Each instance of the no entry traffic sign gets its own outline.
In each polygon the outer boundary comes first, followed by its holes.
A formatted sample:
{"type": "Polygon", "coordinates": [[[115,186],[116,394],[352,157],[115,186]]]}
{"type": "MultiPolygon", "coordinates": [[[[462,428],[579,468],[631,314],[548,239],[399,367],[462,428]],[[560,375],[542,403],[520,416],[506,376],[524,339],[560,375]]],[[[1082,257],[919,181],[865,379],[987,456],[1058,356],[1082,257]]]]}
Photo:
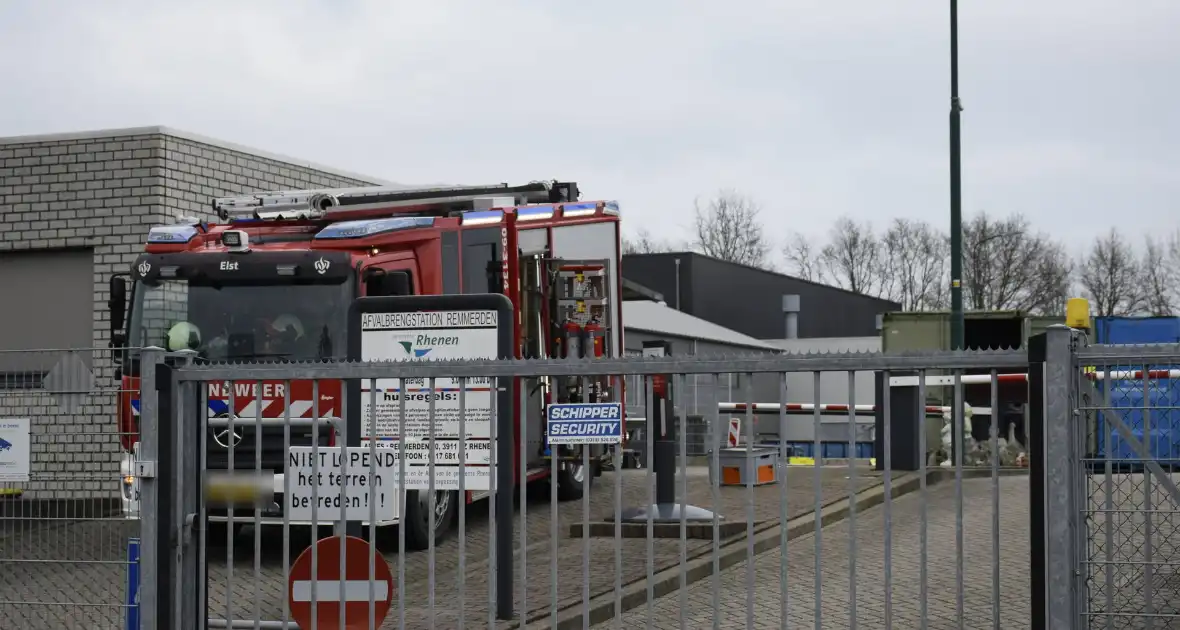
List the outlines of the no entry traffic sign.
{"type": "Polygon", "coordinates": [[[385,560],[371,545],[360,538],[333,536],[319,541],[301,553],[291,568],[288,592],[291,615],[301,628],[312,628],[313,584],[315,593],[317,627],[323,630],[357,630],[369,628],[370,601],[372,601],[375,627],[380,626],[392,604],[394,582],[388,565],[385,560]],[[316,550],[316,574],[312,573],[312,549],[316,550]],[[341,553],[343,549],[344,574],[341,580],[341,553]],[[344,611],[344,625],[339,624],[341,607],[344,611]],[[370,557],[373,558],[372,582],[370,582],[370,557]]]}

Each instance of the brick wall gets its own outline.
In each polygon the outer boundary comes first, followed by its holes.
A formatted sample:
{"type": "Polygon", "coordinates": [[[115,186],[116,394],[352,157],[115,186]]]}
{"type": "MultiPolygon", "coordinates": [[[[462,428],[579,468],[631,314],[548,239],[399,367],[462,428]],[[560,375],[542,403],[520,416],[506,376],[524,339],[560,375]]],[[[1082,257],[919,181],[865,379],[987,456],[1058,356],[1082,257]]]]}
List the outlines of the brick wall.
{"type": "Polygon", "coordinates": [[[196,216],[212,220],[209,203],[213,197],[263,190],[362,186],[372,182],[252,153],[248,150],[158,128],[0,140],[0,251],[85,248],[94,252],[94,348],[94,379],[82,408],[62,409],[45,390],[0,392],[0,417],[31,417],[33,421],[33,481],[27,490],[55,488],[67,493],[116,489],[119,447],[113,419],[115,388],[107,345],[109,340],[108,281],[114,271],[126,271],[141,249],[151,225],[173,222],[178,216],[196,216]]]}

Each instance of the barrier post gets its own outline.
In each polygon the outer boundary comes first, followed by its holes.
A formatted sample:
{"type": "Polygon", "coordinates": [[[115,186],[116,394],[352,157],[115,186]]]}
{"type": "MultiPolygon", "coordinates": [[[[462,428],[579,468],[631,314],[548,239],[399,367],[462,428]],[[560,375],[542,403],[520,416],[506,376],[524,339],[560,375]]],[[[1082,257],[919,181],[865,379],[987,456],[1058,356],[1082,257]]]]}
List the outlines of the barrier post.
{"type": "MultiPolygon", "coordinates": [[[[884,411],[887,403],[890,411],[891,452],[891,468],[895,471],[919,471],[921,460],[926,454],[920,452],[919,431],[926,431],[925,401],[918,399],[919,388],[915,386],[901,386],[891,387],[883,372],[878,370],[875,374],[875,423],[874,452],[877,471],[884,471],[884,411]]],[[[890,372],[888,376],[917,376],[918,372],[890,372]]]]}
{"type": "MultiPolygon", "coordinates": [[[[647,401],[648,418],[644,431],[655,431],[649,462],[655,479],[656,500],[654,504],[624,509],[619,517],[622,522],[638,523],[650,520],[654,523],[680,523],[682,507],[685,522],[713,521],[714,516],[711,511],[692,505],[681,505],[676,499],[677,429],[672,425],[680,419],[675,412],[674,397],[675,391],[669,392],[668,375],[652,375],[653,400],[647,401]]],[[[662,357],[671,356],[671,343],[664,341],[644,341],[643,352],[645,357],[662,357]]]]}

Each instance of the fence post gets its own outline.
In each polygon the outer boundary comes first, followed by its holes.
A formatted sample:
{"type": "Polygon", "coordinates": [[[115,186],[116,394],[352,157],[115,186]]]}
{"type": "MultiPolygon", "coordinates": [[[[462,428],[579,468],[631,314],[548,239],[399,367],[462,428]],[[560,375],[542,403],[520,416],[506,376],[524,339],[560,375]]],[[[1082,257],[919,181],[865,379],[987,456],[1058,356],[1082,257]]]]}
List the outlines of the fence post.
{"type": "MultiPolygon", "coordinates": [[[[172,379],[175,384],[172,417],[175,422],[173,447],[177,463],[177,475],[173,505],[176,514],[173,529],[175,540],[173,564],[175,591],[175,607],[178,630],[194,630],[205,627],[207,622],[207,562],[204,539],[206,535],[205,509],[202,501],[205,471],[203,467],[207,421],[207,404],[204,399],[205,383],[198,381],[179,381],[172,379]]],[[[196,354],[190,350],[171,357],[173,368],[182,368],[191,365],[196,354]]]]}
{"type": "MultiPolygon", "coordinates": [[[[205,418],[195,412],[198,406],[196,382],[176,381],[175,368],[191,364],[191,352],[159,356],[165,360],[155,366],[157,469],[158,485],[157,505],[153,515],[156,521],[155,539],[159,542],[159,554],[154,563],[144,561],[145,569],[141,574],[145,583],[153,583],[158,597],[153,622],[161,629],[191,630],[204,626],[204,561],[197,556],[204,545],[197,546],[194,531],[198,529],[203,512],[200,508],[202,474],[199,450],[204,448],[205,418]]],[[[141,619],[152,618],[143,612],[141,619]]],[[[145,384],[140,391],[148,391],[145,384]]]]}
{"type": "Polygon", "coordinates": [[[1030,520],[1032,538],[1031,579],[1032,627],[1048,630],[1065,630],[1073,628],[1079,620],[1076,555],[1079,515],[1076,476],[1081,473],[1074,435],[1076,418],[1074,412],[1072,387],[1076,384],[1072,356],[1075,332],[1064,325],[1055,325],[1029,340],[1029,386],[1030,520]]]}
{"type": "Polygon", "coordinates": [[[161,424],[157,393],[158,370],[163,360],[163,348],[148,347],[141,350],[138,358],[140,379],[139,396],[140,400],[139,445],[132,472],[140,490],[140,538],[138,584],[139,607],[137,614],[140,627],[147,630],[159,627],[168,628],[167,624],[159,624],[162,608],[157,573],[161,559],[167,557],[168,544],[160,544],[168,539],[162,533],[160,517],[166,509],[160,499],[161,485],[157,470],[160,454],[159,428],[161,424]]]}

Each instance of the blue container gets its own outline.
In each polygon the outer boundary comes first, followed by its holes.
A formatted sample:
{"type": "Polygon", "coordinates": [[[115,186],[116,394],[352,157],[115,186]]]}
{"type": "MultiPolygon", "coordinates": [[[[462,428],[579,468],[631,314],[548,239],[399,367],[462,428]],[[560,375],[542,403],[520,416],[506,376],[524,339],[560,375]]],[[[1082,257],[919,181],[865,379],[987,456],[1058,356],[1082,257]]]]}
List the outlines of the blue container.
{"type": "MultiPolygon", "coordinates": [[[[822,442],[821,446],[822,458],[842,459],[846,457],[848,452],[848,442],[822,442]]],[[[814,441],[790,441],[788,445],[795,457],[815,457],[814,441]]],[[[875,447],[874,442],[856,442],[856,457],[864,459],[875,457],[874,451],[875,447]]],[[[765,441],[762,445],[777,447],[778,443],[773,441],[765,441]]]]}
{"type": "MultiPolygon", "coordinates": [[[[1180,389],[1171,386],[1169,380],[1151,379],[1148,383],[1146,412],[1144,402],[1144,386],[1142,380],[1120,380],[1111,383],[1110,399],[1113,410],[1098,413],[1097,455],[1099,459],[1105,459],[1109,445],[1111,459],[1123,463],[1142,462],[1142,458],[1107,419],[1107,414],[1113,414],[1127,426],[1136,439],[1145,444],[1151,459],[1174,465],[1180,463],[1180,409],[1173,409],[1180,406],[1180,389]]],[[[1100,391],[1104,384],[1098,383],[1100,391]]]]}
{"type": "Polygon", "coordinates": [[[797,457],[806,457],[810,458],[814,456],[814,442],[797,441],[788,442],[788,446],[797,457]]]}
{"type": "Polygon", "coordinates": [[[1180,317],[1111,317],[1095,318],[1095,342],[1102,344],[1141,344],[1180,343],[1180,317]]]}
{"type": "MultiPolygon", "coordinates": [[[[1176,387],[1168,380],[1153,379],[1148,382],[1146,423],[1148,436],[1145,441],[1144,404],[1144,382],[1138,379],[1095,383],[1099,390],[1109,385],[1111,411],[1099,413],[1097,420],[1097,460],[1105,459],[1109,445],[1111,459],[1124,464],[1139,462],[1143,459],[1107,420],[1107,414],[1116,414],[1138,440],[1145,442],[1151,458],[1162,463],[1180,464],[1180,411],[1168,408],[1180,406],[1180,387],[1176,387]]],[[[1095,320],[1095,341],[1104,344],[1145,344],[1180,343],[1180,317],[1100,317],[1095,320]]],[[[1110,369],[1138,370],[1143,368],[1142,364],[1110,367],[1110,369]]],[[[1148,369],[1166,369],[1173,366],[1153,365],[1148,369]]]]}

